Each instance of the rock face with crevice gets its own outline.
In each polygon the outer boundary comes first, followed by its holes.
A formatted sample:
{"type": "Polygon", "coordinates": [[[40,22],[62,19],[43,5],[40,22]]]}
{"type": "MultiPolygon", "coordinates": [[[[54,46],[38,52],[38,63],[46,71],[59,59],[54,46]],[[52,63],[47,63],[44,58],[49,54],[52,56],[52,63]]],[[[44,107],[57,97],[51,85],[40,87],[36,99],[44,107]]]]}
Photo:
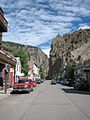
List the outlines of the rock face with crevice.
{"type": "Polygon", "coordinates": [[[60,69],[63,61],[62,62],[61,53],[62,55],[61,51],[62,52],[61,50],[62,46],[61,48],[63,41],[64,41],[62,37],[58,34],[54,40],[53,41],[51,45],[50,55],[49,66],[49,77],[50,79],[57,74],[57,73],[60,69]]]}
{"type": "MultiPolygon", "coordinates": [[[[79,48],[83,46],[81,45],[85,45],[83,44],[87,45],[90,40],[90,29],[81,29],[79,30],[74,32],[70,34],[65,35],[62,37],[58,34],[54,39],[51,45],[50,57],[49,64],[49,72],[48,74],[51,79],[59,74],[60,71],[64,66],[66,62],[67,64],[73,62],[73,61],[75,62],[74,58],[73,60],[74,56],[72,58],[72,51],[74,51],[79,48]]],[[[82,47],[82,51],[84,50],[82,47]]],[[[79,57],[81,56],[77,56],[77,58],[79,57]]],[[[85,61],[84,59],[83,63],[85,61]]],[[[88,59],[90,59],[89,57],[88,59]]]]}

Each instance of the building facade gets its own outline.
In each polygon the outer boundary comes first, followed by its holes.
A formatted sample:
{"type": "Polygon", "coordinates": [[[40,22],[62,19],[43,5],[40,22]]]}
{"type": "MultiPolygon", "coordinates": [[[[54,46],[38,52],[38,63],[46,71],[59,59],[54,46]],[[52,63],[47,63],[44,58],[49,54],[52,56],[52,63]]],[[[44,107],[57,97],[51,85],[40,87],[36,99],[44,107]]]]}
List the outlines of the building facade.
{"type": "Polygon", "coordinates": [[[15,68],[16,74],[16,83],[21,75],[22,77],[21,70],[21,65],[20,58],[18,57],[16,57],[16,70],[15,68]]]}
{"type": "Polygon", "coordinates": [[[7,32],[8,24],[8,23],[5,17],[4,18],[4,13],[1,7],[0,8],[0,84],[1,82],[0,86],[3,86],[3,82],[5,82],[5,92],[6,94],[7,86],[7,82],[9,78],[9,70],[7,66],[7,64],[13,66],[14,70],[14,82],[15,80],[15,69],[16,61],[14,57],[9,54],[4,50],[3,51],[2,40],[2,36],[3,32],[7,32]]]}
{"type": "Polygon", "coordinates": [[[78,66],[75,71],[74,73],[75,77],[75,79],[83,80],[87,80],[88,81],[89,89],[90,91],[90,60],[87,61],[83,64],[78,66]]]}
{"type": "Polygon", "coordinates": [[[34,81],[36,78],[40,78],[39,71],[39,69],[33,61],[29,61],[28,63],[29,67],[28,74],[34,81]]]}

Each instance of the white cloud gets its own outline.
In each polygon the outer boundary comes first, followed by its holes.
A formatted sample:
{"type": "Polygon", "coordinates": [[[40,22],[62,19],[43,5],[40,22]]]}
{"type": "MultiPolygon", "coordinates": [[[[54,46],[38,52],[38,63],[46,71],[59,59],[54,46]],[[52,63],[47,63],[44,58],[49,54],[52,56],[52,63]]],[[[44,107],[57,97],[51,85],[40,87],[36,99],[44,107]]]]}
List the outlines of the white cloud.
{"type": "Polygon", "coordinates": [[[77,29],[90,29],[90,24],[89,26],[86,24],[80,24],[80,27],[77,29]]]}

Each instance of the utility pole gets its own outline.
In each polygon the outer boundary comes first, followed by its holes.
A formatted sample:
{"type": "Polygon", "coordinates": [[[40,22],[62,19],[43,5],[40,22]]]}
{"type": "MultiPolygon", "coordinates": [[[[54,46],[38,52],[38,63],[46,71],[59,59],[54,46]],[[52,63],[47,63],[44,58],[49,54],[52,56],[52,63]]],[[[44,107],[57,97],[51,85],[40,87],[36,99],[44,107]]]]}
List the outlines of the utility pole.
{"type": "Polygon", "coordinates": [[[5,66],[5,95],[7,92],[7,85],[9,74],[8,76],[9,69],[9,65],[7,63],[5,66]]]}

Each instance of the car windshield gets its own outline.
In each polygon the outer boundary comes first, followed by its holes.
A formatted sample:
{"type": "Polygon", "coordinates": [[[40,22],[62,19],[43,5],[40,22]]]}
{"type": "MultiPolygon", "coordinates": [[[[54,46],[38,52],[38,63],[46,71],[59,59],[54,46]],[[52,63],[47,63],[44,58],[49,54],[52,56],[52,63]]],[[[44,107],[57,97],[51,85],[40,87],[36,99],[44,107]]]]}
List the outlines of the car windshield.
{"type": "Polygon", "coordinates": [[[29,80],[19,80],[18,83],[29,83],[29,80]]]}

